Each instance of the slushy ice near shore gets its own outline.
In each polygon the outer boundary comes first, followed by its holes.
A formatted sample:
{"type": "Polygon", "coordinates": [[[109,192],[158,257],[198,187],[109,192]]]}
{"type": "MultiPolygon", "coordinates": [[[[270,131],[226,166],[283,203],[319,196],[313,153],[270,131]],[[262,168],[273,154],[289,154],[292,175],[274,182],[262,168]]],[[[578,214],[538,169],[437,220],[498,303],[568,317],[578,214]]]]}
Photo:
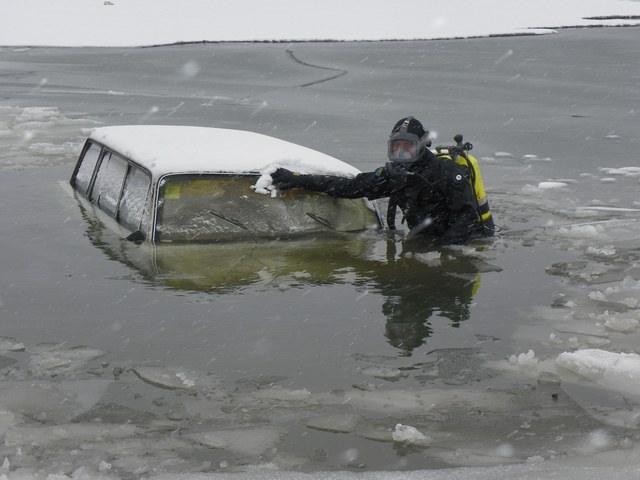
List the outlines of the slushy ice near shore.
{"type": "MultiPolygon", "coordinates": [[[[95,350],[49,345],[34,363],[30,347],[16,354],[28,366],[6,365],[0,391],[4,445],[0,451],[14,470],[44,475],[72,469],[101,469],[122,476],[168,472],[245,471],[251,465],[287,471],[362,468],[375,461],[364,452],[369,448],[400,452],[395,468],[402,468],[402,453],[427,457],[436,465],[478,466],[537,461],[635,448],[636,430],[606,425],[590,417],[553,381],[534,381],[543,377],[541,369],[530,360],[506,363],[534,378],[528,385],[496,387],[502,371],[487,364],[479,351],[452,349],[432,352],[424,361],[404,371],[425,388],[403,388],[402,380],[382,380],[373,373],[353,372],[354,379],[362,380],[353,389],[324,392],[288,388],[286,378],[269,376],[244,378],[231,383],[208,371],[196,371],[175,367],[111,364],[96,357],[95,350]],[[315,436],[334,439],[324,451],[308,449],[315,436]],[[69,356],[76,362],[70,369],[69,356]],[[40,365],[37,372],[29,366],[40,365]]],[[[563,380],[573,373],[584,374],[580,361],[599,360],[599,378],[608,380],[607,389],[625,388],[627,374],[634,374],[637,365],[627,356],[622,364],[620,354],[609,354],[604,361],[601,353],[586,350],[558,356],[558,364],[570,371],[558,373],[563,380]]],[[[388,366],[390,359],[360,358],[369,368],[388,366]]]]}

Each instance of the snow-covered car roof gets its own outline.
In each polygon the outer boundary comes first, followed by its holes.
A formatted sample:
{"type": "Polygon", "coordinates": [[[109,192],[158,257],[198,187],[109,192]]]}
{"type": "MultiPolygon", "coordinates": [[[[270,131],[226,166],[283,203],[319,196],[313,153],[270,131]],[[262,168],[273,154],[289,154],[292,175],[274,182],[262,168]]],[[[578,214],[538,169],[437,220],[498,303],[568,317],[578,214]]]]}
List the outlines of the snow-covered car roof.
{"type": "Polygon", "coordinates": [[[91,139],[107,145],[119,153],[146,168],[156,177],[169,173],[219,172],[224,173],[259,173],[269,168],[284,167],[303,173],[334,174],[352,176],[360,173],[358,169],[333,157],[306,147],[258,133],[237,130],[194,126],[144,125],[133,125],[129,126],[113,126],[97,128],[89,135],[91,139]]]}

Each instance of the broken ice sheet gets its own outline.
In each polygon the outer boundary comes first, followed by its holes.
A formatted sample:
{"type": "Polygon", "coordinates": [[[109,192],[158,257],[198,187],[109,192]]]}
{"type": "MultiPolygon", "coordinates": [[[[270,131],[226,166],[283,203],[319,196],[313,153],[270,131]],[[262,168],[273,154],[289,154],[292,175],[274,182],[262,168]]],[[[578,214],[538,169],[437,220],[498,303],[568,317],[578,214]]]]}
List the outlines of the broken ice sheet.
{"type": "Polygon", "coordinates": [[[640,355],[633,353],[618,353],[597,349],[585,349],[574,352],[563,352],[556,358],[556,365],[565,371],[571,372],[578,377],[593,382],[602,387],[626,393],[640,397],[640,359],[640,355]]]}
{"type": "Polygon", "coordinates": [[[598,320],[603,321],[606,329],[614,332],[623,333],[631,333],[636,331],[640,325],[640,321],[633,316],[637,316],[637,312],[618,314],[611,312],[611,313],[607,310],[602,314],[597,316],[598,320]]]}
{"type": "Polygon", "coordinates": [[[256,398],[269,400],[284,401],[302,402],[306,404],[313,404],[317,403],[309,390],[305,389],[291,390],[277,385],[271,388],[262,389],[251,393],[250,396],[256,398]]]}
{"type": "Polygon", "coordinates": [[[361,369],[361,373],[369,376],[381,379],[394,381],[408,376],[407,373],[395,368],[387,367],[382,367],[372,366],[361,369]]]}
{"type": "Polygon", "coordinates": [[[25,345],[21,342],[16,341],[16,339],[9,337],[0,337],[0,352],[21,352],[26,350],[25,345]]]}
{"type": "Polygon", "coordinates": [[[104,356],[107,352],[86,346],[65,347],[64,344],[41,344],[29,349],[32,356],[29,362],[30,369],[36,374],[64,373],[65,372],[76,371],[92,360],[104,356]]]}
{"type": "Polygon", "coordinates": [[[319,430],[340,433],[348,433],[352,432],[360,420],[361,416],[354,414],[333,414],[329,415],[320,416],[309,419],[306,424],[307,427],[319,430]]]}
{"type": "Polygon", "coordinates": [[[210,373],[172,367],[135,365],[131,369],[140,379],[149,384],[159,388],[174,390],[181,390],[196,391],[204,393],[211,393],[220,388],[220,382],[218,378],[210,373]]]}
{"type": "Polygon", "coordinates": [[[279,428],[268,426],[262,426],[260,427],[251,427],[228,430],[218,430],[185,434],[183,437],[197,443],[211,448],[226,449],[240,454],[252,456],[260,456],[277,446],[283,435],[283,431],[279,428]]]}
{"type": "MultiPolygon", "coordinates": [[[[424,414],[444,407],[449,408],[457,407],[466,408],[470,406],[487,411],[508,411],[512,409],[514,397],[502,392],[485,392],[462,388],[450,389],[442,389],[430,388],[413,390],[406,389],[396,390],[377,390],[372,392],[356,390],[350,390],[342,396],[334,398],[336,403],[375,412],[399,414],[424,414]]],[[[325,398],[326,403],[330,403],[331,399],[325,398]]]]}
{"type": "Polygon", "coordinates": [[[43,423],[54,423],[67,422],[92,408],[103,396],[111,381],[93,379],[87,380],[68,381],[55,384],[46,382],[28,381],[5,381],[0,384],[0,409],[24,416],[43,423]]]}
{"type": "Polygon", "coordinates": [[[5,436],[5,445],[10,446],[35,446],[44,447],[62,442],[68,441],[78,445],[84,441],[90,441],[107,439],[120,439],[133,436],[143,431],[138,427],[131,425],[99,424],[94,423],[86,424],[65,424],[45,426],[15,426],[8,429],[5,436]]]}

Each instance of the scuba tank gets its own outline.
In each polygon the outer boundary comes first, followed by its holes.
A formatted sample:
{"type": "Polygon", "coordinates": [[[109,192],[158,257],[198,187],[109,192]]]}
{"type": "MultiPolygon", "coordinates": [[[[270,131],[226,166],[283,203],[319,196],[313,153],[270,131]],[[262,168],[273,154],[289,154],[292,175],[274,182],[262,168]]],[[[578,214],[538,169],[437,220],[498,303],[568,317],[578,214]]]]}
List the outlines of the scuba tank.
{"type": "Polygon", "coordinates": [[[463,143],[463,134],[456,134],[454,138],[455,145],[447,146],[436,146],[436,157],[453,160],[459,165],[466,167],[469,172],[470,182],[476,197],[476,208],[483,226],[487,230],[483,233],[488,236],[494,233],[495,227],[489,206],[477,159],[468,153],[474,146],[469,142],[463,143]]]}

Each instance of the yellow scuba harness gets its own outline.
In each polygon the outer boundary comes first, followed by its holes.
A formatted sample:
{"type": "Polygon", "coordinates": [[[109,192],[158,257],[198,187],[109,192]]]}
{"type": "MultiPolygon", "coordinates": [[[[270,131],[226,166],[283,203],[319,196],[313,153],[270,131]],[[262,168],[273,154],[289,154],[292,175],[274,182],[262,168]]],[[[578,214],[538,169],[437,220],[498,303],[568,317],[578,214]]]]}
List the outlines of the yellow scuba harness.
{"type": "Polygon", "coordinates": [[[463,143],[463,134],[457,134],[454,138],[456,144],[451,146],[436,146],[436,157],[453,160],[459,165],[468,168],[470,182],[476,197],[476,209],[484,227],[493,231],[494,225],[479,167],[476,158],[468,153],[474,146],[469,142],[463,143]]]}

